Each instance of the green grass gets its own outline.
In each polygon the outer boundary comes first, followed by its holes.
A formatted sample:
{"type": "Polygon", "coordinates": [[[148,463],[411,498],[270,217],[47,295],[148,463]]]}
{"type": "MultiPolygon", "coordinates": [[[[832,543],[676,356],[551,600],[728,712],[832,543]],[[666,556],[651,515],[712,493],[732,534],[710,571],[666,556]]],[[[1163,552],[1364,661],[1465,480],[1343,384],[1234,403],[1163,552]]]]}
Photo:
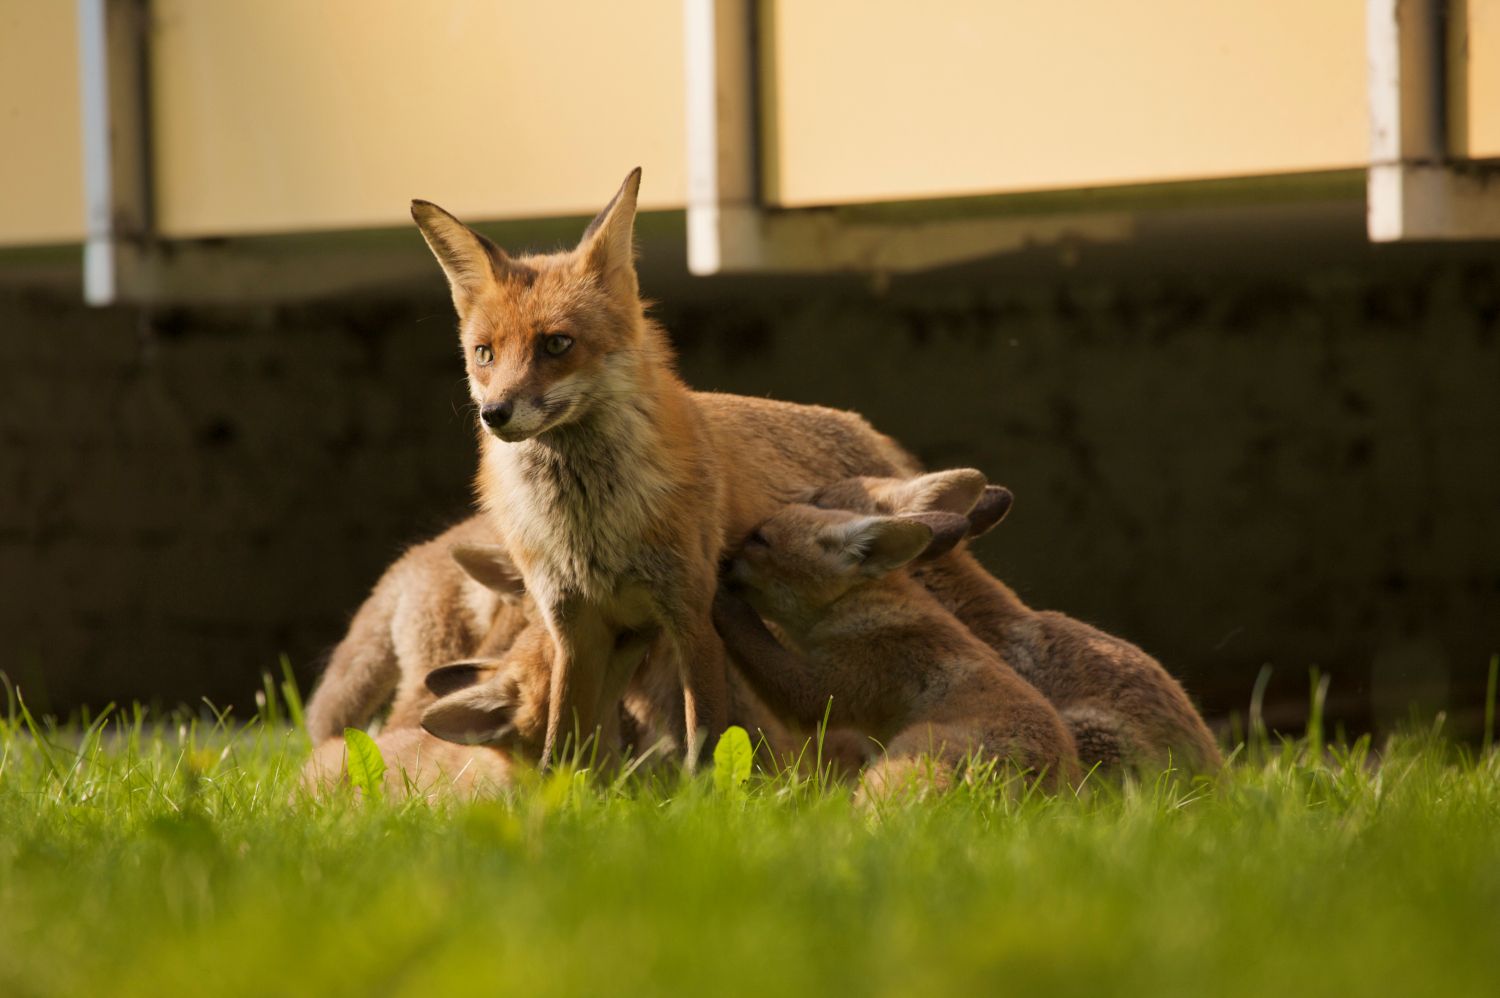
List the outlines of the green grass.
{"type": "Polygon", "coordinates": [[[845,792],[791,779],[635,778],[612,788],[566,772],[538,780],[509,799],[468,805],[306,800],[294,791],[306,745],[274,708],[249,724],[155,723],[138,716],[33,733],[17,709],[0,726],[0,996],[102,994],[885,994],[1494,994],[1500,939],[1500,755],[1456,748],[1430,733],[1392,740],[1375,760],[1364,744],[1310,753],[1304,740],[1241,750],[1218,784],[1137,786],[1075,798],[1015,800],[969,789],[872,817],[852,809],[845,792]]]}

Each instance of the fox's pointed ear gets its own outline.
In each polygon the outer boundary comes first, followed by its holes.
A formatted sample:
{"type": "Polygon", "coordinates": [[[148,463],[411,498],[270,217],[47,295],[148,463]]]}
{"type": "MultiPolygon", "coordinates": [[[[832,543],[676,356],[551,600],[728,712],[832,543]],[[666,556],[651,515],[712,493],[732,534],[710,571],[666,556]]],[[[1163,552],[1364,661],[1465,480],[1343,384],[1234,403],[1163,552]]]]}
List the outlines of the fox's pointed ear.
{"type": "Polygon", "coordinates": [[[977,537],[986,533],[1004,519],[1012,506],[1014,497],[1010,490],[1001,486],[989,485],[984,490],[980,498],[968,515],[969,526],[968,537],[977,537]]]}
{"type": "Polygon", "coordinates": [[[933,541],[933,531],[930,526],[913,518],[872,516],[856,518],[840,529],[842,547],[845,557],[862,574],[873,577],[884,575],[909,563],[924,551],[933,541]]]}
{"type": "Polygon", "coordinates": [[[931,540],[915,560],[927,561],[941,556],[951,551],[968,536],[971,524],[969,518],[960,514],[940,512],[905,514],[901,519],[922,523],[932,531],[931,540]]]}
{"type": "Polygon", "coordinates": [[[422,200],[412,200],[411,213],[423,236],[447,277],[455,308],[461,318],[466,315],[480,293],[495,282],[508,266],[508,259],[502,250],[491,241],[468,227],[438,205],[422,200]]]}
{"type": "Polygon", "coordinates": [[[462,744],[480,744],[499,741],[512,732],[516,703],[503,684],[491,681],[460,689],[435,701],[422,715],[421,726],[431,734],[441,739],[462,744]]]}
{"type": "Polygon", "coordinates": [[[428,690],[438,697],[445,697],[453,693],[479,684],[489,679],[497,670],[497,663],[475,660],[451,663],[431,670],[424,679],[424,683],[428,690]]]}
{"type": "Polygon", "coordinates": [[[949,513],[961,516],[968,513],[980,498],[986,486],[986,479],[983,473],[970,468],[936,472],[918,476],[906,482],[895,513],[949,513]]]}
{"type": "Polygon", "coordinates": [[[505,548],[499,545],[475,544],[454,544],[450,550],[452,558],[470,577],[493,591],[502,598],[511,602],[519,601],[525,592],[523,579],[519,571],[509,557],[505,548]]]}
{"type": "Polygon", "coordinates": [[[633,227],[642,172],[638,166],[627,177],[613,198],[586,229],[578,248],[578,252],[586,267],[600,278],[612,293],[623,299],[634,299],[639,295],[635,268],[633,227]]]}

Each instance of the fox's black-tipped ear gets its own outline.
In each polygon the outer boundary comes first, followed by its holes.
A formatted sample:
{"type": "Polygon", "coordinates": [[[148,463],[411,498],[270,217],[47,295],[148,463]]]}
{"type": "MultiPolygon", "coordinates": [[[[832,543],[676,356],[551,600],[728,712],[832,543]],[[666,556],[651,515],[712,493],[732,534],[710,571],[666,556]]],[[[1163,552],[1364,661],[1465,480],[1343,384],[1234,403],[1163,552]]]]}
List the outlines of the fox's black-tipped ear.
{"type": "Polygon", "coordinates": [[[493,591],[503,599],[512,602],[520,600],[525,591],[523,578],[503,547],[499,545],[475,544],[454,544],[449,552],[456,563],[472,578],[493,591]]]}
{"type": "Polygon", "coordinates": [[[642,171],[638,166],[626,178],[616,194],[586,229],[577,250],[587,267],[598,276],[612,293],[623,299],[638,298],[638,286],[635,268],[633,230],[642,171]]]}
{"type": "Polygon", "coordinates": [[[901,519],[917,522],[929,527],[932,532],[932,539],[915,560],[926,561],[939,557],[951,551],[967,537],[970,526],[969,518],[960,514],[938,512],[902,515],[901,519]]]}
{"type": "Polygon", "coordinates": [[[1010,490],[1002,486],[988,485],[967,517],[969,524],[968,537],[977,537],[985,534],[1005,518],[1012,506],[1014,497],[1010,490]]]}
{"type": "Polygon", "coordinates": [[[490,240],[471,229],[439,206],[424,200],[412,200],[411,213],[424,238],[446,275],[455,307],[461,318],[465,316],[480,293],[495,282],[508,266],[508,259],[502,250],[490,240]]]}

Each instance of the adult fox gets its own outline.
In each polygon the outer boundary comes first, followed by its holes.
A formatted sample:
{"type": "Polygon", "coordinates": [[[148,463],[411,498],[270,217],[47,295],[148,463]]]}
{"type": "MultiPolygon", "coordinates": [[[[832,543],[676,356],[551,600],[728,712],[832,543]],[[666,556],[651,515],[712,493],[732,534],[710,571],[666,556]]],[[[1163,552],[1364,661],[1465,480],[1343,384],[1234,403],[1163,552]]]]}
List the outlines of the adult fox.
{"type": "Polygon", "coordinates": [[[434,204],[414,200],[411,213],[447,277],[456,311],[470,390],[479,414],[480,462],[477,492],[556,643],[543,756],[544,764],[574,730],[585,738],[619,714],[614,708],[642,659],[640,636],[649,637],[648,669],[670,671],[683,690],[682,738],[690,765],[726,726],[726,661],[710,617],[720,555],[789,499],[824,484],[858,475],[906,475],[918,470],[909,455],[854,413],[689,390],[676,373],[667,335],[645,315],[634,264],[633,229],[641,173],[635,169],[571,251],[514,258],[434,204]]]}

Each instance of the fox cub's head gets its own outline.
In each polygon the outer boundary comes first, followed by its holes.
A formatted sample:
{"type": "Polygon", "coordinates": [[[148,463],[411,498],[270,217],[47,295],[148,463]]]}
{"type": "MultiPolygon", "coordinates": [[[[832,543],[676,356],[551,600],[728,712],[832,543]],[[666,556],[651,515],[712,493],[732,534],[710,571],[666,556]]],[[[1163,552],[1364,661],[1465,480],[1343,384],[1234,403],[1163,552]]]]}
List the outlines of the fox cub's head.
{"type": "Polygon", "coordinates": [[[645,327],[633,256],[633,225],[641,173],[638,167],[587,229],[577,247],[568,252],[512,257],[432,202],[412,201],[412,215],[447,277],[457,314],[471,393],[485,429],[504,441],[520,441],[585,418],[600,400],[617,399],[623,392],[645,327]]]}
{"type": "Polygon", "coordinates": [[[725,583],[730,592],[741,596],[759,612],[776,623],[798,630],[810,626],[827,607],[867,584],[921,557],[934,557],[950,549],[966,535],[970,525],[966,517],[949,512],[892,516],[866,515],[845,510],[822,509],[809,505],[791,504],[767,519],[747,538],[726,568],[725,583]]]}
{"type": "Polygon", "coordinates": [[[540,621],[534,621],[517,636],[513,645],[498,656],[452,663],[430,671],[424,682],[436,698],[420,718],[423,728],[438,738],[463,744],[491,744],[514,751],[529,759],[540,758],[546,729],[552,637],[540,621]]]}

